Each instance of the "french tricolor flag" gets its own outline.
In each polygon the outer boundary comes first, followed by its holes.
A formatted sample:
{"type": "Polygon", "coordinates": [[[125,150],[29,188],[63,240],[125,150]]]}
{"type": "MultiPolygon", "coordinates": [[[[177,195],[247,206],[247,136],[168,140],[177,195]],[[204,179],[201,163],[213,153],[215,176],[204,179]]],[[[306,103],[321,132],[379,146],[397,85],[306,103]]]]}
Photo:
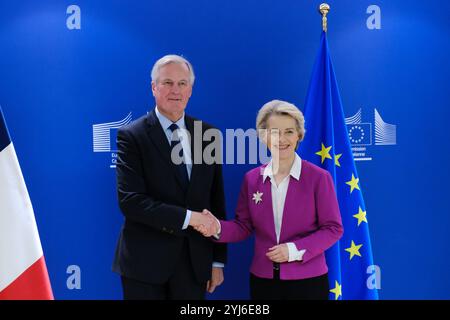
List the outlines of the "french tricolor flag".
{"type": "Polygon", "coordinates": [[[17,300],[52,300],[53,296],[40,240],[32,206],[13,145],[0,107],[0,299],[17,300]]]}

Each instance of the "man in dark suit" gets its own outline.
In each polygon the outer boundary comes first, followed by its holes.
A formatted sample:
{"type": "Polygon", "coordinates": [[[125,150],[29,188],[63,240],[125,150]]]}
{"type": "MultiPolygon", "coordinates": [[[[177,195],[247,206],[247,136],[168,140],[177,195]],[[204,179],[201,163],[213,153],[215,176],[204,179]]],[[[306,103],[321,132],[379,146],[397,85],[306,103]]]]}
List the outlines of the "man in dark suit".
{"type": "Polygon", "coordinates": [[[193,159],[194,152],[202,152],[207,145],[199,136],[194,137],[194,127],[201,127],[202,136],[212,126],[186,115],[184,111],[192,92],[192,87],[195,79],[192,65],[181,56],[169,55],[158,60],[152,70],[152,90],[157,106],[146,115],[119,130],[117,138],[118,151],[117,168],[117,183],[119,206],[125,218],[117,246],[112,270],[121,275],[124,299],[204,299],[206,291],[213,292],[215,288],[223,282],[223,266],[226,261],[226,247],[222,244],[216,244],[204,237],[194,229],[213,230],[218,227],[217,221],[207,214],[208,209],[221,219],[225,219],[225,204],[221,163],[206,164],[203,160],[193,159]]]}

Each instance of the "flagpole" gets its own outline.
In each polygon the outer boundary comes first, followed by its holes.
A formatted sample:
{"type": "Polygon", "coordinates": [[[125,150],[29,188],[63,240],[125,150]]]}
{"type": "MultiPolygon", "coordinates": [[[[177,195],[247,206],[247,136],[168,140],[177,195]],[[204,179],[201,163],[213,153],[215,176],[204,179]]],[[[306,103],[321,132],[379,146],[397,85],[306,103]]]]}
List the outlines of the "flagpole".
{"type": "Polygon", "coordinates": [[[327,15],[330,10],[330,6],[326,3],[322,3],[321,5],[320,3],[319,10],[318,8],[320,14],[322,15],[322,28],[324,32],[327,32],[327,15]]]}

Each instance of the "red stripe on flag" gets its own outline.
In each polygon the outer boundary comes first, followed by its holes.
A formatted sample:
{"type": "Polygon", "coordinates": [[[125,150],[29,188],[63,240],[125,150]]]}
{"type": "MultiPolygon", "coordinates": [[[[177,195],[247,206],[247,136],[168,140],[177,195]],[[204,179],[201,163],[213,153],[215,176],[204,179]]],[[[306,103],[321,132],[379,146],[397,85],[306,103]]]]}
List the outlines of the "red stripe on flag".
{"type": "Polygon", "coordinates": [[[0,300],[52,300],[54,299],[49,279],[44,257],[43,256],[39,259],[25,271],[8,286],[4,290],[0,291],[0,300]]]}

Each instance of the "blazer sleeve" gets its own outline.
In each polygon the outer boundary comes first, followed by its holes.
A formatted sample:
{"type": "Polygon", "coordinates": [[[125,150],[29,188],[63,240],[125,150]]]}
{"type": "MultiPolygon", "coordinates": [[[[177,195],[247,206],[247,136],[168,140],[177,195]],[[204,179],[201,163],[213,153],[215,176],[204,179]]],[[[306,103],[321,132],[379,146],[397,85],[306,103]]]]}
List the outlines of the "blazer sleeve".
{"type": "Polygon", "coordinates": [[[181,229],[186,215],[186,209],[181,207],[161,202],[154,199],[148,193],[146,186],[142,164],[136,139],[130,130],[120,129],[117,136],[118,155],[116,169],[118,199],[120,209],[125,217],[135,222],[144,224],[174,235],[184,235],[185,231],[181,229]]]}
{"type": "Polygon", "coordinates": [[[241,189],[238,200],[236,211],[235,219],[229,221],[221,220],[221,233],[219,238],[214,241],[221,242],[237,242],[242,241],[249,237],[253,232],[254,228],[252,222],[248,204],[248,186],[247,175],[246,175],[242,184],[241,189]]]}
{"type": "Polygon", "coordinates": [[[307,236],[295,241],[293,241],[299,251],[300,250],[305,249],[302,262],[306,262],[321,254],[339,240],[343,233],[343,228],[337,199],[332,178],[330,174],[327,172],[320,176],[314,190],[315,204],[317,213],[318,225],[318,229],[307,236]]]}

